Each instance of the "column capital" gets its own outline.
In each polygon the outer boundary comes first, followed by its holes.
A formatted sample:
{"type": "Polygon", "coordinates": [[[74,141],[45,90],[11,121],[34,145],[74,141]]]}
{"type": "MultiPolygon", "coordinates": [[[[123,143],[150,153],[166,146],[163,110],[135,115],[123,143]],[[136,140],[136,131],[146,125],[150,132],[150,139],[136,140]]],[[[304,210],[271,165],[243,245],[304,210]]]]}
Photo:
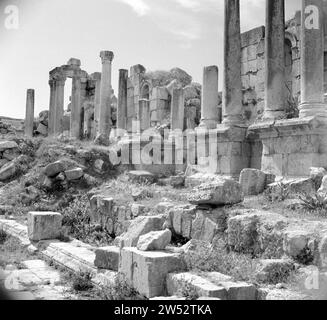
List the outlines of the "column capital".
{"type": "Polygon", "coordinates": [[[102,60],[102,62],[103,64],[108,61],[111,63],[112,62],[114,57],[114,53],[111,51],[101,51],[100,53],[100,57],[102,60]]]}

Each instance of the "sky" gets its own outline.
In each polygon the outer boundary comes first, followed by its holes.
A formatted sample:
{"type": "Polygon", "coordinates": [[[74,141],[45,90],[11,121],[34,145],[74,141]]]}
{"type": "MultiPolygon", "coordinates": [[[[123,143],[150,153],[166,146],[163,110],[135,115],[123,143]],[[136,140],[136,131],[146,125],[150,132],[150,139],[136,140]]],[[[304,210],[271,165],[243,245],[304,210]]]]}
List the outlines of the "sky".
{"type": "MultiPolygon", "coordinates": [[[[169,70],[175,67],[181,68],[190,74],[195,82],[202,83],[202,71],[204,66],[218,65],[220,72],[219,82],[221,88],[223,60],[223,25],[224,21],[223,0],[54,0],[0,0],[0,116],[25,118],[26,89],[35,89],[35,115],[49,107],[49,71],[58,66],[64,65],[72,57],[80,59],[82,63],[82,69],[90,73],[101,72],[101,60],[99,56],[100,51],[107,50],[114,52],[112,83],[117,96],[118,84],[118,69],[127,69],[136,64],[143,64],[148,71],[161,70],[169,70]],[[13,16],[12,6],[18,9],[17,15],[13,16]]],[[[265,0],[241,0],[241,22],[242,32],[265,24],[265,0]]],[[[300,7],[301,0],[286,0],[286,17],[290,19],[300,7]]],[[[68,103],[72,83],[67,81],[64,103],[68,103]]]]}

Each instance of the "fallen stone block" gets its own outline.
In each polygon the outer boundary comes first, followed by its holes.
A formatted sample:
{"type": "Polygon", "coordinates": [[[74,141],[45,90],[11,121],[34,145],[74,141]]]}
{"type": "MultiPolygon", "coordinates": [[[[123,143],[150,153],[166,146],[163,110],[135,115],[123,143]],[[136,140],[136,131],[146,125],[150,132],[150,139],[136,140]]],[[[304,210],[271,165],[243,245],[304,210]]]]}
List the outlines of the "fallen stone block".
{"type": "Polygon", "coordinates": [[[119,272],[125,276],[127,283],[142,295],[149,298],[166,295],[165,282],[166,284],[166,278],[169,273],[185,270],[185,265],[180,255],[169,251],[156,251],[148,252],[140,251],[135,248],[123,248],[121,252],[121,258],[119,272]]]}
{"type": "Polygon", "coordinates": [[[265,283],[276,284],[286,282],[291,273],[294,269],[294,264],[291,260],[283,259],[269,259],[265,260],[261,260],[257,268],[256,273],[256,277],[257,281],[265,283]]]}
{"type": "Polygon", "coordinates": [[[221,282],[220,284],[226,289],[227,293],[227,299],[230,300],[236,301],[252,300],[256,300],[257,298],[257,290],[255,286],[254,285],[243,282],[221,282]]]}
{"type": "Polygon", "coordinates": [[[143,216],[139,217],[132,221],[126,233],[121,236],[117,241],[119,241],[122,247],[136,247],[141,236],[153,231],[158,231],[162,230],[166,217],[162,215],[157,216],[143,216]]]}
{"type": "Polygon", "coordinates": [[[37,126],[36,132],[44,136],[47,136],[48,134],[48,127],[42,123],[39,123],[38,128],[37,126]]]}
{"type": "Polygon", "coordinates": [[[139,183],[154,183],[156,179],[155,175],[152,174],[152,173],[145,171],[141,171],[141,170],[139,171],[132,171],[128,172],[128,176],[131,181],[139,183]]]}
{"type": "Polygon", "coordinates": [[[14,141],[0,141],[0,152],[2,152],[6,150],[11,149],[18,148],[18,146],[16,142],[14,141]]]}
{"type": "Polygon", "coordinates": [[[133,218],[135,218],[144,214],[146,210],[146,207],[144,205],[138,204],[132,204],[131,207],[131,211],[133,218]]]}
{"type": "Polygon", "coordinates": [[[118,271],[120,258],[120,250],[118,247],[110,246],[111,247],[106,247],[98,248],[95,252],[96,258],[95,256],[95,261],[94,263],[97,268],[110,270],[117,271],[118,271]]]}
{"type": "Polygon", "coordinates": [[[137,246],[138,250],[143,251],[149,251],[164,250],[168,246],[171,241],[172,235],[171,231],[168,229],[161,231],[154,231],[144,235],[140,236],[137,246]]]}
{"type": "Polygon", "coordinates": [[[266,178],[267,178],[265,173],[259,170],[255,169],[245,169],[241,171],[239,182],[242,188],[242,190],[245,196],[257,195],[263,193],[264,190],[266,186],[266,178]]]}
{"type": "Polygon", "coordinates": [[[185,187],[189,188],[193,188],[199,186],[204,183],[213,182],[219,179],[219,176],[211,174],[199,173],[195,173],[185,178],[185,187]]]}
{"type": "Polygon", "coordinates": [[[156,213],[161,214],[167,213],[170,209],[174,208],[175,205],[171,202],[162,202],[158,203],[155,207],[155,209],[154,207],[156,213]]]}
{"type": "Polygon", "coordinates": [[[35,241],[48,240],[56,239],[60,236],[61,232],[62,224],[62,216],[60,213],[48,212],[28,212],[28,236],[31,241],[35,241]]]}
{"type": "Polygon", "coordinates": [[[6,164],[0,169],[0,181],[4,181],[9,179],[13,177],[16,173],[18,169],[15,163],[14,162],[10,162],[6,164]]]}
{"type": "Polygon", "coordinates": [[[321,185],[320,186],[318,190],[318,193],[322,195],[327,196],[327,175],[325,175],[322,179],[321,185]]]}
{"type": "Polygon", "coordinates": [[[196,206],[190,205],[181,205],[173,208],[169,210],[168,217],[166,224],[172,231],[173,233],[181,236],[187,239],[191,239],[192,223],[195,218],[196,214],[196,206]]]}
{"type": "Polygon", "coordinates": [[[172,273],[168,274],[167,279],[167,287],[168,295],[183,295],[187,294],[187,291],[191,290],[199,296],[208,297],[213,297],[218,298],[223,300],[227,300],[227,292],[225,288],[221,286],[214,284],[207,279],[198,275],[187,272],[185,273],[172,273]]]}
{"type": "Polygon", "coordinates": [[[195,188],[188,194],[187,198],[190,203],[196,205],[211,205],[215,206],[230,205],[239,203],[244,200],[244,196],[240,184],[236,181],[224,178],[220,178],[220,179],[214,182],[205,183],[195,188]]]}
{"type": "Polygon", "coordinates": [[[52,163],[46,166],[44,170],[45,175],[51,178],[52,177],[54,177],[60,173],[65,171],[65,165],[62,161],[59,161],[52,163]]]}
{"type": "Polygon", "coordinates": [[[76,169],[68,170],[64,172],[67,180],[70,181],[78,180],[84,176],[84,173],[82,169],[80,168],[74,168],[76,169]]]}

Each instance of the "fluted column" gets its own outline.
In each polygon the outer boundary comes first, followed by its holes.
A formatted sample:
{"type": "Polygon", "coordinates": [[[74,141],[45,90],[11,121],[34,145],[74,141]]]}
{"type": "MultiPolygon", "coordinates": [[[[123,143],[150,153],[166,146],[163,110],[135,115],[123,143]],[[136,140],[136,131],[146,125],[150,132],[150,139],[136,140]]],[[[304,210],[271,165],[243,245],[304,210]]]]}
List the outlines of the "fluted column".
{"type": "Polygon", "coordinates": [[[216,128],[219,121],[218,116],[218,103],[219,105],[218,96],[218,66],[210,66],[208,67],[204,67],[203,76],[202,96],[201,111],[201,120],[200,127],[208,129],[212,129],[216,128]]]}
{"type": "Polygon", "coordinates": [[[50,91],[50,96],[49,111],[48,130],[49,136],[51,136],[54,132],[55,113],[56,103],[56,82],[54,79],[50,79],[49,81],[50,91]]]}
{"type": "Polygon", "coordinates": [[[224,118],[223,123],[229,125],[239,124],[243,123],[242,87],[241,78],[241,46],[240,23],[240,4],[239,0],[225,0],[225,18],[224,41],[224,73],[223,96],[223,114],[224,118]]]}
{"type": "Polygon", "coordinates": [[[126,130],[127,128],[127,86],[128,74],[128,70],[120,69],[119,72],[119,86],[118,90],[119,90],[118,95],[118,99],[117,118],[117,128],[120,129],[126,130]]]}
{"type": "Polygon", "coordinates": [[[98,132],[100,115],[100,97],[101,79],[101,73],[97,72],[92,74],[92,79],[95,80],[95,89],[94,108],[94,130],[96,134],[98,132]]]}
{"type": "Polygon", "coordinates": [[[324,102],[324,49],[323,0],[302,0],[301,52],[301,91],[300,118],[312,116],[323,118],[327,118],[327,108],[324,102]]]}
{"type": "Polygon", "coordinates": [[[71,106],[70,127],[70,136],[73,138],[80,139],[81,137],[81,109],[82,111],[81,104],[81,78],[79,77],[73,77],[72,86],[72,97],[71,106]]]}
{"type": "Polygon", "coordinates": [[[285,89],[286,89],[285,78],[285,0],[266,0],[266,29],[265,43],[266,65],[265,88],[265,104],[264,119],[279,119],[284,117],[285,111],[286,94],[285,89]]]}
{"type": "Polygon", "coordinates": [[[111,127],[111,89],[112,91],[111,85],[112,63],[114,56],[113,52],[109,51],[103,51],[99,54],[102,60],[102,72],[100,92],[100,116],[99,123],[98,134],[102,135],[107,138],[109,138],[111,127]]]}
{"type": "Polygon", "coordinates": [[[29,89],[27,90],[26,105],[25,125],[25,135],[29,137],[33,137],[34,117],[34,108],[35,96],[35,92],[33,89],[29,89]]]}

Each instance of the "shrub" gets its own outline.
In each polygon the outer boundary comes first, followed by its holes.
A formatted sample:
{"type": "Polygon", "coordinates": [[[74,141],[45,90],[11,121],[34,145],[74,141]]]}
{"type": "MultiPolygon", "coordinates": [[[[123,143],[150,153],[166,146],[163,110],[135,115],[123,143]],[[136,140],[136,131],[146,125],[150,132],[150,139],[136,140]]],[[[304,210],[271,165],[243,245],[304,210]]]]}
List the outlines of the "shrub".
{"type": "Polygon", "coordinates": [[[264,193],[265,198],[270,202],[282,202],[288,199],[290,195],[290,191],[287,185],[281,182],[279,182],[273,187],[268,188],[264,193]]]}
{"type": "Polygon", "coordinates": [[[304,203],[302,203],[303,208],[307,210],[312,212],[313,211],[325,216],[327,215],[327,198],[317,192],[314,194],[303,194],[299,196],[300,200],[304,203]]]}
{"type": "Polygon", "coordinates": [[[2,229],[0,229],[0,245],[4,244],[6,241],[8,237],[7,233],[2,229]]]}
{"type": "Polygon", "coordinates": [[[92,277],[91,273],[89,272],[79,272],[78,274],[74,275],[73,276],[73,281],[72,286],[75,291],[87,291],[93,289],[94,286],[93,285],[91,281],[92,277]]]}
{"type": "Polygon", "coordinates": [[[179,289],[177,292],[177,296],[185,297],[187,300],[191,300],[193,301],[198,299],[199,297],[199,295],[194,287],[189,283],[185,281],[181,281],[179,284],[179,289]]]}

